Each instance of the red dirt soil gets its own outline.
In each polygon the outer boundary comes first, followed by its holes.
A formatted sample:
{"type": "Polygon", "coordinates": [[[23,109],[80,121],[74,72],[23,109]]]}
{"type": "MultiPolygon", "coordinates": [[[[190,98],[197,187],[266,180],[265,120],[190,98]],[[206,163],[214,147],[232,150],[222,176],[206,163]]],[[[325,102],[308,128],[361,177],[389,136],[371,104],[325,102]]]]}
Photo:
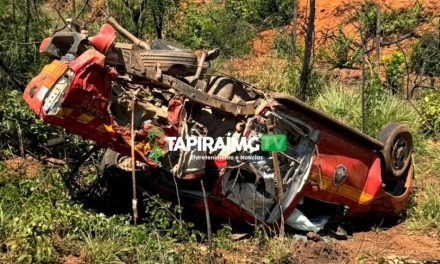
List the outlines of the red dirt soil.
{"type": "MultiPolygon", "coordinates": [[[[365,2],[360,0],[349,1],[345,0],[331,0],[333,1],[316,0],[315,25],[315,39],[319,42],[321,37],[327,32],[331,32],[338,29],[338,25],[346,21],[349,17],[353,16],[353,10],[350,10],[350,7],[365,2]]],[[[258,38],[253,41],[253,50],[259,55],[267,55],[270,51],[270,50],[275,32],[271,29],[260,33],[258,38]]],[[[416,1],[408,0],[383,0],[381,1],[375,1],[385,9],[389,10],[394,9],[409,8],[415,5],[416,1]]],[[[297,34],[301,40],[304,35],[301,25],[305,25],[308,11],[308,1],[303,0],[299,0],[298,23],[297,34]]],[[[440,9],[440,1],[436,0],[423,0],[423,13],[426,14],[433,15],[437,14],[440,9]]],[[[349,25],[344,27],[344,32],[349,35],[357,36],[357,33],[353,26],[349,25]]],[[[287,32],[291,33],[291,25],[282,29],[287,32]]]]}
{"type": "Polygon", "coordinates": [[[401,225],[398,225],[385,230],[358,232],[354,233],[351,239],[344,241],[338,241],[336,244],[348,250],[351,260],[362,258],[369,263],[376,263],[388,258],[399,258],[399,260],[414,261],[438,261],[435,263],[440,263],[440,241],[437,239],[421,232],[410,230],[401,225]]]}
{"type": "MultiPolygon", "coordinates": [[[[325,36],[330,35],[338,29],[338,25],[346,21],[354,15],[354,11],[349,7],[365,1],[357,0],[352,1],[344,0],[331,0],[333,1],[316,0],[315,25],[315,53],[319,48],[329,44],[325,36]]],[[[261,32],[253,41],[252,46],[252,54],[239,58],[231,59],[225,69],[231,68],[237,69],[241,76],[247,76],[254,72],[258,72],[259,69],[273,59],[271,55],[271,48],[273,40],[278,30],[285,34],[291,34],[291,26],[287,26],[279,29],[272,29],[261,32]]],[[[308,1],[304,0],[299,0],[297,35],[300,43],[304,42],[304,31],[302,28],[306,22],[308,11],[308,1]]],[[[375,0],[385,10],[413,7],[417,1],[410,0],[375,0]]],[[[421,0],[424,14],[435,15],[439,13],[440,9],[440,0],[421,0]]],[[[346,70],[344,69],[340,71],[341,79],[349,81],[360,78],[360,72],[357,70],[346,70]]],[[[357,31],[353,25],[349,24],[342,27],[345,34],[354,38],[358,37],[357,31]]],[[[394,44],[389,47],[382,47],[381,52],[382,56],[390,54],[398,49],[394,44]]],[[[412,42],[411,40],[406,40],[401,42],[401,46],[405,51],[409,48],[412,42]]],[[[425,29],[427,25],[421,25],[417,30],[425,29]]]]}
{"type": "Polygon", "coordinates": [[[35,176],[39,172],[40,166],[40,161],[30,156],[25,157],[27,158],[20,158],[20,157],[12,159],[6,160],[4,161],[7,169],[6,171],[10,171],[16,173],[25,174],[28,176],[35,176]]]}
{"type": "Polygon", "coordinates": [[[287,252],[282,263],[300,263],[304,264],[327,263],[419,263],[440,263],[440,240],[418,231],[412,231],[401,225],[397,225],[388,229],[380,229],[373,231],[358,232],[354,233],[352,237],[346,240],[325,239],[317,242],[311,241],[304,242],[299,240],[288,239],[276,242],[285,244],[271,249],[267,246],[258,246],[252,241],[247,239],[235,242],[235,251],[220,249],[215,250],[222,256],[224,263],[268,263],[268,256],[274,255],[282,251],[287,252]]]}

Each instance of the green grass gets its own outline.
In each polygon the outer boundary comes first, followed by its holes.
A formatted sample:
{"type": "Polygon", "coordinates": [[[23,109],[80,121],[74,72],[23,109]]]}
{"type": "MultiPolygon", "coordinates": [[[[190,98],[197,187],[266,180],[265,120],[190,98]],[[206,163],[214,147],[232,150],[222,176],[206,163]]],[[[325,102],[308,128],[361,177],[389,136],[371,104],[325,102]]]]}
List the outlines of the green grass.
{"type": "Polygon", "coordinates": [[[254,77],[257,81],[257,86],[264,89],[268,89],[292,95],[297,95],[299,90],[298,84],[300,75],[298,68],[291,63],[285,63],[281,61],[272,61],[268,63],[263,65],[260,70],[254,77]]]}
{"type": "Polygon", "coordinates": [[[42,168],[41,172],[35,177],[31,178],[13,173],[9,173],[6,169],[0,170],[0,248],[6,249],[0,252],[0,263],[7,262],[40,263],[54,262],[60,257],[70,255],[81,256],[86,263],[166,263],[173,262],[182,263],[190,254],[194,255],[199,253],[177,248],[176,240],[191,243],[195,241],[190,228],[178,234],[171,233],[181,229],[182,224],[169,213],[170,204],[164,203],[156,211],[161,212],[158,217],[136,226],[130,225],[129,215],[119,215],[109,216],[85,209],[79,204],[72,202],[71,198],[64,192],[63,182],[58,171],[42,168]]]}
{"type": "Polygon", "coordinates": [[[440,237],[440,198],[438,194],[440,193],[440,176],[438,173],[440,170],[440,146],[431,140],[428,140],[424,148],[420,149],[414,154],[416,174],[414,186],[415,188],[414,195],[411,206],[408,209],[408,217],[406,222],[407,226],[411,228],[435,233],[440,237]]]}
{"type": "MultiPolygon", "coordinates": [[[[360,130],[362,129],[361,116],[361,96],[359,88],[347,86],[335,81],[329,83],[315,99],[312,103],[313,106],[325,112],[339,120],[360,130]]],[[[366,126],[364,132],[374,138],[378,135],[380,131],[387,123],[396,122],[407,125],[413,132],[413,136],[418,137],[421,122],[421,118],[408,102],[384,93],[375,99],[375,103],[368,112],[366,116],[366,126]]]]}
{"type": "Polygon", "coordinates": [[[264,260],[265,263],[299,263],[297,258],[298,248],[298,244],[299,242],[294,239],[289,239],[276,237],[269,240],[266,246],[264,260]]]}
{"type": "Polygon", "coordinates": [[[409,216],[407,224],[410,228],[418,229],[428,231],[434,231],[438,235],[440,235],[440,198],[439,194],[440,192],[440,188],[438,182],[428,182],[422,183],[419,187],[419,191],[414,199],[416,205],[409,209],[409,216]]]}
{"type": "Polygon", "coordinates": [[[356,91],[350,87],[346,87],[342,84],[335,82],[328,85],[316,98],[313,103],[313,106],[319,109],[337,119],[349,125],[359,129],[361,128],[361,102],[360,93],[356,91]]]}
{"type": "Polygon", "coordinates": [[[206,238],[186,222],[182,222],[172,213],[174,209],[171,204],[160,199],[156,196],[148,196],[148,216],[143,223],[136,226],[131,224],[129,215],[120,215],[108,216],[85,208],[80,204],[73,202],[71,197],[65,192],[61,175],[57,170],[41,167],[40,173],[32,178],[19,172],[10,172],[4,163],[0,162],[0,263],[49,263],[60,262],[64,258],[75,258],[88,263],[224,263],[226,254],[235,258],[244,254],[255,253],[251,258],[263,263],[282,263],[296,260],[296,240],[288,238],[284,240],[268,236],[265,230],[258,226],[253,237],[244,241],[234,242],[232,238],[232,228],[227,224],[213,234],[213,251],[209,250],[207,245],[201,242],[206,238]],[[242,249],[239,245],[246,245],[242,249]]]}

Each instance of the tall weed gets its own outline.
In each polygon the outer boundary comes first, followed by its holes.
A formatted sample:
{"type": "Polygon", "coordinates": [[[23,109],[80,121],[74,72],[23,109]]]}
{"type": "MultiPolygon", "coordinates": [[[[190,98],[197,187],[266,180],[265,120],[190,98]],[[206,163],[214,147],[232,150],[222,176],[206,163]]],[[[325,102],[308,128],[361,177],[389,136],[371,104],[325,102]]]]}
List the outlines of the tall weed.
{"type": "MultiPolygon", "coordinates": [[[[413,135],[417,135],[420,128],[421,118],[408,102],[385,93],[376,97],[373,104],[368,104],[369,108],[367,112],[366,121],[365,133],[375,138],[386,124],[392,122],[396,122],[405,124],[412,129],[413,135]]],[[[328,85],[317,97],[313,103],[315,107],[348,124],[360,130],[362,129],[361,114],[361,96],[358,88],[352,87],[346,87],[339,83],[333,82],[328,85]]]]}

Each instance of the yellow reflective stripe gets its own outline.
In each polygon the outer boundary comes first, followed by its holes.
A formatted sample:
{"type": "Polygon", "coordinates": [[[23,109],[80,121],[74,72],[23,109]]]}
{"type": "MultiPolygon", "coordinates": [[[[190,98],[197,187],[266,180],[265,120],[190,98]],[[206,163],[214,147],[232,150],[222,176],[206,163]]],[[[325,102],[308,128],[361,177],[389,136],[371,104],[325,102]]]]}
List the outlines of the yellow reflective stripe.
{"type": "Polygon", "coordinates": [[[65,117],[70,116],[71,112],[72,114],[73,109],[71,108],[61,108],[56,115],[60,117],[65,117]]]}
{"type": "Polygon", "coordinates": [[[91,122],[94,118],[94,116],[84,113],[82,113],[78,118],[77,120],[85,124],[87,124],[91,122]]]}
{"type": "Polygon", "coordinates": [[[318,174],[313,173],[310,178],[319,183],[321,189],[331,193],[343,196],[360,204],[368,204],[372,201],[374,197],[370,194],[359,190],[353,187],[346,184],[342,184],[338,186],[335,186],[332,181],[332,180],[322,176],[322,182],[318,174]]]}
{"type": "Polygon", "coordinates": [[[101,132],[109,132],[109,133],[113,132],[113,129],[111,125],[107,125],[103,124],[99,126],[95,129],[101,132]]]}

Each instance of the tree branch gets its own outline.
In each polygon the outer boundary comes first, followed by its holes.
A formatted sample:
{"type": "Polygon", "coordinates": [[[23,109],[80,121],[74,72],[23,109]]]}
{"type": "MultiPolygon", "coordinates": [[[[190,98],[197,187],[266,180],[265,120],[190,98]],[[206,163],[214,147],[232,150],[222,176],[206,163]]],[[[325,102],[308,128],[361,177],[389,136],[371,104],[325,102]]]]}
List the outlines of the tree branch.
{"type": "MultiPolygon", "coordinates": [[[[402,42],[402,41],[413,37],[417,37],[418,35],[414,32],[410,32],[392,41],[382,42],[380,43],[381,47],[385,47],[402,42]]],[[[375,47],[374,47],[367,50],[366,53],[369,53],[375,50],[375,47]]]]}
{"type": "Polygon", "coordinates": [[[12,70],[6,65],[1,56],[0,57],[0,67],[11,79],[17,86],[21,91],[24,91],[25,87],[25,85],[14,75],[12,70]]]}

